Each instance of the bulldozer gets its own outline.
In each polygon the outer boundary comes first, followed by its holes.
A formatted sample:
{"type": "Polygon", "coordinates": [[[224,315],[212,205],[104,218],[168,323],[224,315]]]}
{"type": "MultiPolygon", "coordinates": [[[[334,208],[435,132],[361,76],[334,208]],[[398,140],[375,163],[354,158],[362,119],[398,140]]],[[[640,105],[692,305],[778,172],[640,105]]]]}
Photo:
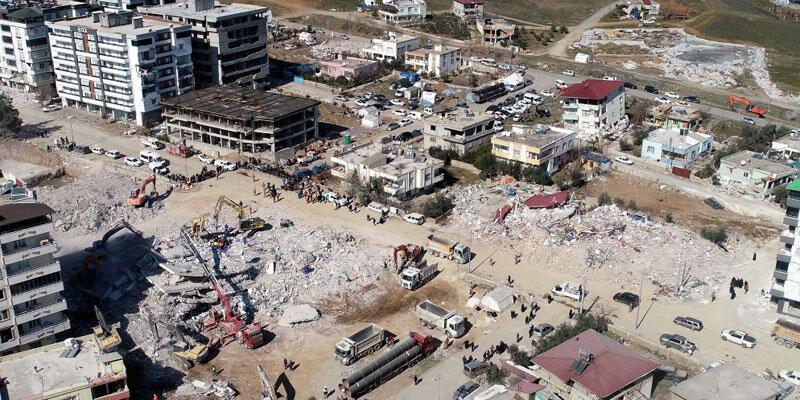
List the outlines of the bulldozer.
{"type": "Polygon", "coordinates": [[[248,218],[245,208],[241,203],[238,203],[223,195],[219,197],[215,207],[215,211],[213,217],[215,221],[217,221],[223,205],[227,206],[233,209],[237,212],[238,222],[239,223],[238,228],[241,231],[250,231],[263,229],[266,225],[266,223],[263,219],[256,217],[248,218]]]}
{"type": "Polygon", "coordinates": [[[164,320],[158,320],[159,323],[166,328],[171,335],[174,341],[172,344],[172,351],[174,355],[184,361],[184,366],[188,369],[192,368],[195,363],[205,363],[210,357],[210,350],[207,345],[200,343],[193,344],[186,340],[186,339],[178,327],[164,320]]]}
{"type": "Polygon", "coordinates": [[[118,350],[122,341],[116,326],[109,326],[106,321],[101,311],[97,305],[94,305],[94,309],[98,322],[98,326],[92,327],[94,339],[103,353],[110,353],[118,350]]]}

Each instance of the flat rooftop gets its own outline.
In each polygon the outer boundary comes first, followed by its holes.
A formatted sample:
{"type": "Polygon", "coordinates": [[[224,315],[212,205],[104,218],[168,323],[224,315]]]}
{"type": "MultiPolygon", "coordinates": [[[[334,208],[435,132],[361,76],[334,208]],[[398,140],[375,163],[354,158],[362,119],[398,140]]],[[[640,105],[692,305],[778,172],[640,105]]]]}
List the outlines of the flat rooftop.
{"type": "Polygon", "coordinates": [[[58,389],[79,388],[87,387],[91,381],[107,375],[111,375],[124,371],[113,371],[102,361],[111,361],[115,358],[122,360],[118,353],[102,354],[91,335],[78,338],[80,350],[74,358],[61,358],[66,346],[61,342],[3,357],[0,357],[0,377],[6,379],[6,388],[10,399],[35,399],[44,398],[39,396],[58,389]]]}
{"type": "Polygon", "coordinates": [[[795,169],[787,165],[764,157],[760,154],[748,150],[744,150],[722,158],[721,161],[736,164],[740,167],[750,170],[759,170],[767,172],[771,174],[780,175],[795,173],[795,169]]]}
{"type": "Polygon", "coordinates": [[[671,387],[670,391],[680,397],[686,399],[721,400],[759,400],[774,399],[780,392],[777,386],[760,377],[745,370],[732,363],[727,362],[719,366],[711,368],[705,371],[671,387]]]}
{"type": "Polygon", "coordinates": [[[443,161],[426,155],[424,150],[414,149],[415,158],[407,158],[406,153],[409,148],[405,145],[388,145],[374,144],[372,145],[363,147],[336,157],[348,163],[366,165],[371,169],[386,175],[395,177],[410,172],[434,166],[438,164],[443,165],[443,161]]]}
{"type": "Polygon", "coordinates": [[[219,19],[224,19],[229,17],[238,16],[245,14],[260,13],[266,13],[269,8],[255,5],[238,3],[222,4],[216,1],[213,8],[207,10],[197,11],[190,9],[187,2],[168,4],[162,6],[144,7],[139,7],[140,13],[165,15],[193,19],[206,19],[213,22],[219,19]]]}
{"type": "Polygon", "coordinates": [[[164,105],[198,113],[209,114],[232,119],[271,121],[279,118],[321,104],[317,100],[288,96],[271,92],[253,90],[249,88],[232,86],[216,86],[190,92],[185,94],[161,100],[164,105]]]}
{"type": "Polygon", "coordinates": [[[466,129],[475,125],[486,123],[490,121],[494,121],[494,117],[481,113],[471,117],[467,116],[460,110],[450,114],[446,117],[432,118],[426,119],[426,123],[433,125],[442,125],[450,129],[461,130],[466,129]]]}
{"type": "Polygon", "coordinates": [[[382,38],[378,39],[372,39],[372,42],[379,42],[383,41],[388,42],[402,42],[419,39],[417,37],[393,32],[387,32],[382,38]]]}
{"type": "Polygon", "coordinates": [[[673,128],[666,129],[662,128],[651,131],[646,139],[647,140],[662,144],[674,148],[687,149],[700,143],[710,138],[711,136],[692,131],[689,131],[687,135],[681,135],[680,130],[681,129],[673,128]]]}
{"type": "Polygon", "coordinates": [[[414,50],[408,51],[405,53],[420,56],[424,56],[430,53],[439,54],[444,54],[460,50],[460,48],[453,46],[435,45],[432,49],[422,48],[414,50]]]}
{"type": "Polygon", "coordinates": [[[55,211],[47,205],[40,203],[11,203],[9,204],[0,205],[0,229],[7,226],[28,220],[53,214],[55,211]]]}
{"type": "Polygon", "coordinates": [[[651,109],[651,113],[656,116],[660,116],[682,121],[689,121],[701,119],[701,112],[697,107],[691,106],[685,106],[677,104],[665,104],[663,105],[656,105],[651,109]]]}
{"type": "Polygon", "coordinates": [[[514,143],[519,143],[531,147],[542,149],[566,137],[576,135],[575,131],[567,129],[550,126],[545,126],[540,131],[534,126],[529,126],[519,127],[515,126],[513,131],[505,131],[495,134],[494,138],[514,143]]]}
{"type": "Polygon", "coordinates": [[[94,23],[92,15],[79,18],[67,20],[53,21],[51,25],[62,27],[79,26],[84,27],[102,32],[130,35],[148,34],[157,30],[168,29],[172,27],[178,28],[188,26],[179,22],[166,20],[153,16],[139,15],[143,21],[142,27],[138,28],[134,27],[133,23],[123,25],[111,26],[103,26],[100,21],[94,23]]]}
{"type": "Polygon", "coordinates": [[[792,136],[791,134],[782,137],[772,143],[777,143],[782,144],[792,149],[800,149],[800,137],[796,136],[792,136]]]}
{"type": "Polygon", "coordinates": [[[365,59],[353,57],[348,57],[341,59],[339,58],[330,60],[326,60],[320,61],[320,64],[331,66],[341,66],[346,67],[357,68],[373,64],[377,64],[377,62],[372,60],[365,59]]]}

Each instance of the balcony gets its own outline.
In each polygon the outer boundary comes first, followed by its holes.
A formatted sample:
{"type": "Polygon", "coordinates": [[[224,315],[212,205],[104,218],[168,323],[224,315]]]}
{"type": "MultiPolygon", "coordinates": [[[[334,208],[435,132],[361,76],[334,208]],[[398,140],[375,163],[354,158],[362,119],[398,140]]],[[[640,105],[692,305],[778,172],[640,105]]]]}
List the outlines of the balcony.
{"type": "Polygon", "coordinates": [[[578,106],[578,103],[576,102],[567,102],[562,105],[562,109],[567,110],[577,110],[578,106]]]}
{"type": "Polygon", "coordinates": [[[783,220],[783,224],[785,225],[794,226],[798,226],[798,217],[796,216],[786,215],[783,220]]]}
{"type": "Polygon", "coordinates": [[[788,277],[788,271],[778,270],[780,269],[775,269],[773,275],[774,279],[786,281],[788,277]]]}
{"type": "Polygon", "coordinates": [[[3,257],[5,264],[10,264],[34,257],[50,253],[54,253],[58,250],[53,240],[45,239],[37,246],[20,249],[10,254],[4,254],[3,257]]]}
{"type": "Polygon", "coordinates": [[[786,200],[787,207],[798,208],[800,208],[800,197],[793,196],[789,196],[786,200]]]}
{"type": "Polygon", "coordinates": [[[60,332],[70,329],[70,324],[68,320],[63,320],[63,321],[48,325],[40,327],[33,331],[20,336],[20,345],[23,345],[40,340],[46,337],[52,336],[60,332]]]}
{"type": "Polygon", "coordinates": [[[773,282],[772,288],[770,290],[770,295],[774,297],[783,298],[785,290],[784,285],[780,284],[776,282],[773,282]]]}
{"type": "Polygon", "coordinates": [[[8,319],[1,321],[0,322],[0,330],[5,329],[11,327],[15,325],[15,321],[14,319],[9,317],[8,319]]]}
{"type": "Polygon", "coordinates": [[[57,282],[52,284],[43,286],[29,291],[17,294],[12,297],[12,303],[16,305],[24,303],[33,299],[39,298],[47,295],[60,292],[64,290],[64,286],[63,282],[57,282]]]}
{"type": "Polygon", "coordinates": [[[562,115],[562,119],[566,121],[578,121],[579,119],[577,112],[564,112],[562,115]]]}
{"type": "Polygon", "coordinates": [[[795,240],[795,234],[787,230],[784,230],[780,235],[780,242],[790,245],[793,245],[795,240]]]}
{"type": "Polygon", "coordinates": [[[6,351],[18,346],[16,338],[15,338],[6,342],[0,343],[0,352],[6,351]]]}
{"type": "Polygon", "coordinates": [[[56,313],[67,309],[66,301],[62,298],[59,298],[59,300],[50,304],[39,306],[39,307],[27,310],[21,313],[16,314],[16,323],[21,324],[56,313]]]}
{"type": "Polygon", "coordinates": [[[60,271],[60,263],[57,261],[52,263],[29,268],[11,273],[7,273],[9,285],[13,285],[42,276],[60,271]]]}
{"type": "Polygon", "coordinates": [[[0,244],[7,243],[46,233],[52,234],[54,229],[52,223],[48,222],[46,223],[24,228],[10,232],[4,233],[0,236],[0,244]]]}

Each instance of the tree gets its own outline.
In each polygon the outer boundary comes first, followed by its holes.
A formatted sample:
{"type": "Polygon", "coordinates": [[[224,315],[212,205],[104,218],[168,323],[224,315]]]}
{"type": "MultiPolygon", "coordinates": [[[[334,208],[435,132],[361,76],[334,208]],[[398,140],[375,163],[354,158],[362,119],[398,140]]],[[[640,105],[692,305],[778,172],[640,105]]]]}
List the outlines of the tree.
{"type": "Polygon", "coordinates": [[[6,132],[13,133],[17,132],[20,128],[22,124],[22,120],[19,117],[19,111],[14,107],[10,98],[4,94],[0,94],[0,130],[5,134],[6,132]]]}
{"type": "Polygon", "coordinates": [[[671,213],[667,213],[665,218],[665,222],[668,223],[674,223],[674,219],[672,214],[671,213]]]}
{"type": "Polygon", "coordinates": [[[788,190],[783,186],[779,186],[772,191],[772,195],[773,201],[785,207],[786,203],[786,200],[788,196],[788,190]]]}
{"type": "Polygon", "coordinates": [[[479,79],[477,75],[473,73],[470,73],[469,78],[469,83],[471,87],[477,87],[479,84],[479,79]]]}
{"type": "Polygon", "coordinates": [[[628,107],[627,113],[629,114],[630,118],[630,124],[633,126],[640,126],[649,113],[650,104],[648,102],[636,100],[637,101],[632,101],[628,107]]]}
{"type": "Polygon", "coordinates": [[[601,206],[608,205],[612,203],[612,200],[610,196],[607,192],[603,192],[599,197],[598,200],[598,204],[601,206]]]}
{"type": "Polygon", "coordinates": [[[551,333],[538,342],[536,350],[538,355],[587,330],[592,329],[600,333],[607,332],[609,321],[607,316],[588,314],[578,315],[574,324],[562,323],[551,333]]]}
{"type": "Polygon", "coordinates": [[[495,364],[491,364],[488,369],[486,374],[487,378],[487,382],[491,384],[504,384],[507,376],[507,372],[501,369],[495,364]]]}
{"type": "Polygon", "coordinates": [[[627,140],[623,139],[619,141],[620,146],[620,150],[623,151],[630,151],[634,148],[632,146],[627,140]]]}
{"type": "Polygon", "coordinates": [[[725,227],[720,226],[718,227],[706,227],[702,228],[700,232],[700,236],[716,244],[720,244],[726,241],[728,237],[725,227]]]}
{"type": "Polygon", "coordinates": [[[443,215],[451,210],[454,206],[452,200],[445,196],[438,193],[436,196],[428,200],[422,205],[421,210],[424,215],[429,218],[437,218],[443,215]]]}
{"type": "Polygon", "coordinates": [[[511,361],[520,366],[527,367],[532,364],[530,355],[525,351],[520,349],[516,344],[509,345],[508,351],[511,361]]]}
{"type": "Polygon", "coordinates": [[[526,181],[536,183],[536,184],[548,186],[553,184],[553,181],[550,175],[543,166],[528,166],[523,169],[522,174],[526,181]]]}

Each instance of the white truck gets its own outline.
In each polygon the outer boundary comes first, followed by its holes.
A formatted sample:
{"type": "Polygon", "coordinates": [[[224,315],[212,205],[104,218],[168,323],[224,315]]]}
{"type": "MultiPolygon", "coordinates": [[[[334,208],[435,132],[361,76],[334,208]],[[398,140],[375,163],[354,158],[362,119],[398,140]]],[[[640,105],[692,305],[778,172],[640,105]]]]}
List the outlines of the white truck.
{"type": "Polygon", "coordinates": [[[433,255],[446,258],[451,259],[461,264],[465,264],[469,262],[472,256],[471,249],[467,246],[454,241],[432,235],[428,236],[427,248],[433,255]]]}
{"type": "Polygon", "coordinates": [[[361,358],[376,351],[385,345],[391,338],[389,332],[383,328],[375,324],[371,324],[366,327],[351,335],[342,339],[336,344],[335,357],[338,361],[345,365],[349,365],[361,358]]]}
{"type": "Polygon", "coordinates": [[[551,289],[551,293],[556,296],[566,297],[571,299],[580,301],[585,294],[583,289],[581,285],[571,282],[566,281],[555,286],[551,289]]]}
{"type": "Polygon", "coordinates": [[[438,264],[428,265],[425,261],[413,267],[409,267],[403,270],[400,277],[402,287],[408,290],[414,290],[422,285],[433,277],[438,271],[438,264]]]}
{"type": "Polygon", "coordinates": [[[416,306],[416,313],[420,320],[420,322],[424,327],[432,329],[438,329],[443,331],[449,336],[455,338],[463,336],[466,330],[466,319],[455,312],[440,307],[429,300],[425,300],[416,306]]]}

